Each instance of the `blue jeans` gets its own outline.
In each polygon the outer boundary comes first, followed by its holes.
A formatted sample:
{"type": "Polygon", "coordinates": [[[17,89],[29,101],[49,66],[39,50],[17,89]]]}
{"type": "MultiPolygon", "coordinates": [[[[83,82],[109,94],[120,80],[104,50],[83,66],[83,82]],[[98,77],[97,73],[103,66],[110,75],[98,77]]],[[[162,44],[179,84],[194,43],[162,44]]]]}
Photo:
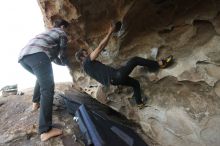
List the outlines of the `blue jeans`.
{"type": "Polygon", "coordinates": [[[40,107],[39,126],[39,132],[40,134],[44,133],[48,131],[52,128],[52,108],[53,104],[54,88],[54,83],[53,72],[51,62],[49,58],[45,53],[41,52],[40,53],[36,53],[31,55],[25,56],[23,59],[19,61],[22,66],[31,73],[35,75],[37,79],[34,90],[33,101],[34,102],[40,102],[40,107]]]}

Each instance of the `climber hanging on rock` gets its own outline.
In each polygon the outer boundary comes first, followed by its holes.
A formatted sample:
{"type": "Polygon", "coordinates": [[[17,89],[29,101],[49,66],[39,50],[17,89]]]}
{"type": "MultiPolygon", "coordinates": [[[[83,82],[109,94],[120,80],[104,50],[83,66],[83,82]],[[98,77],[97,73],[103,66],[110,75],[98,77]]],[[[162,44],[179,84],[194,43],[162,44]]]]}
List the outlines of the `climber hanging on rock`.
{"type": "Polygon", "coordinates": [[[120,27],[118,25],[120,23],[116,23],[117,25],[111,26],[108,31],[108,33],[95,50],[90,53],[89,53],[84,49],[80,49],[80,50],[76,52],[75,56],[77,61],[81,63],[84,70],[89,76],[93,78],[97,81],[106,86],[113,85],[121,85],[128,86],[132,87],[134,92],[133,96],[135,99],[138,106],[138,107],[142,108],[144,105],[143,98],[141,97],[141,93],[139,81],[129,76],[129,75],[135,67],[139,65],[147,67],[152,70],[157,70],[161,68],[165,68],[169,66],[173,60],[172,56],[162,59],[159,61],[155,61],[146,59],[139,57],[134,57],[128,60],[126,64],[123,66],[117,69],[111,67],[100,62],[100,61],[96,60],[100,53],[106,46],[107,45],[112,33],[118,31],[120,27]]]}
{"type": "Polygon", "coordinates": [[[64,30],[68,27],[69,23],[62,19],[56,19],[54,22],[54,28],[50,29],[45,32],[38,35],[34,38],[30,40],[28,44],[21,50],[19,57],[19,62],[26,70],[35,75],[37,79],[34,90],[33,99],[33,105],[31,109],[36,110],[40,107],[39,124],[39,132],[41,135],[41,141],[45,141],[52,137],[57,136],[62,134],[62,130],[52,127],[52,111],[54,91],[54,81],[52,68],[51,61],[59,65],[65,65],[69,63],[65,55],[65,51],[67,47],[67,35],[64,30]]]}

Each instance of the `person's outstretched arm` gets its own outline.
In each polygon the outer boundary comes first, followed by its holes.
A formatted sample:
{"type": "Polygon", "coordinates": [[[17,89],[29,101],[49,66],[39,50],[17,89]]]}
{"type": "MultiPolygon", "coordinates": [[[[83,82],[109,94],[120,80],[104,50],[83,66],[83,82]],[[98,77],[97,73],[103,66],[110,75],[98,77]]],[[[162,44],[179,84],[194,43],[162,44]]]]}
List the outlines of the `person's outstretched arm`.
{"type": "Polygon", "coordinates": [[[111,35],[114,29],[111,25],[111,27],[109,29],[108,33],[105,37],[100,43],[97,48],[93,51],[92,52],[90,55],[90,57],[91,61],[95,60],[99,55],[100,53],[106,46],[107,45],[111,35]]]}

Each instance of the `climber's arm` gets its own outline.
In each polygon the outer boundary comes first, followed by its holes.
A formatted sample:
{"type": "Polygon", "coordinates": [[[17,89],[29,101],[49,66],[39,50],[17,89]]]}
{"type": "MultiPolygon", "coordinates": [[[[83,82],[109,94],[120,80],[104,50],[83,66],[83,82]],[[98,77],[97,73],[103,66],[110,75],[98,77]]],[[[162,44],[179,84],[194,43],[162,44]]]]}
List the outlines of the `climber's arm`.
{"type": "Polygon", "coordinates": [[[100,43],[97,48],[93,51],[92,52],[90,55],[90,59],[93,60],[94,60],[98,57],[100,53],[106,46],[107,45],[111,35],[113,32],[114,28],[111,26],[109,29],[108,33],[105,37],[100,43]]]}

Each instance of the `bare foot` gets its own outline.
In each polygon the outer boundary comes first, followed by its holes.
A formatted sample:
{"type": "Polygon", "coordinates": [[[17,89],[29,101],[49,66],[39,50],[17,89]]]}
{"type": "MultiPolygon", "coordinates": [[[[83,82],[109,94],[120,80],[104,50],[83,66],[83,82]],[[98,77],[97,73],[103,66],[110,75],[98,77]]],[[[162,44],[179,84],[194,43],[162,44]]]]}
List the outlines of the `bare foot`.
{"type": "Polygon", "coordinates": [[[40,105],[41,104],[33,102],[32,107],[32,111],[35,111],[39,109],[40,105]]]}
{"type": "Polygon", "coordinates": [[[61,135],[62,135],[62,130],[56,128],[52,128],[51,130],[47,132],[40,135],[41,141],[45,141],[53,137],[55,137],[61,135]]]}

